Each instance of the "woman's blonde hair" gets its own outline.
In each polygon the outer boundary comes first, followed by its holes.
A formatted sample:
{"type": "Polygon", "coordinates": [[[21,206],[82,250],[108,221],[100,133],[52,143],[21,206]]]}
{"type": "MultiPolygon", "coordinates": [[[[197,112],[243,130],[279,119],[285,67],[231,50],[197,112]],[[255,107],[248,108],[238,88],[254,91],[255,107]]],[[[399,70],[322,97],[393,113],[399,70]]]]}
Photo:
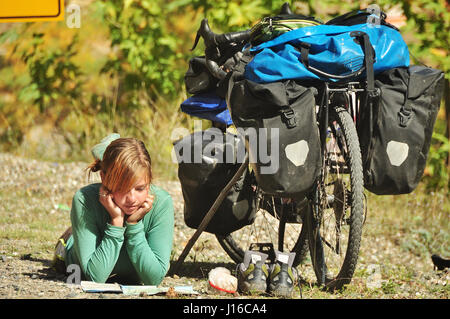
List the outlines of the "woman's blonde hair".
{"type": "Polygon", "coordinates": [[[135,186],[139,179],[145,177],[147,184],[151,183],[152,179],[151,158],[143,142],[134,138],[118,138],[110,143],[105,150],[102,160],[97,159],[86,168],[89,172],[89,177],[92,172],[102,171],[104,175],[102,181],[103,185],[111,192],[127,192],[135,186]]]}

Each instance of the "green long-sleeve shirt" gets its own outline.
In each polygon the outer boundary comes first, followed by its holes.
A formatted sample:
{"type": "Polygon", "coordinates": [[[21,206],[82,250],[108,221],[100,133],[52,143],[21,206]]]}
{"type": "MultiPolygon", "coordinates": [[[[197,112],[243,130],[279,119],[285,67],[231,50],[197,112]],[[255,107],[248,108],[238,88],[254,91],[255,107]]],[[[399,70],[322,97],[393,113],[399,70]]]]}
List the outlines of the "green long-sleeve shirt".
{"type": "Polygon", "coordinates": [[[173,239],[174,216],[172,199],[166,191],[154,185],[150,186],[150,193],[154,194],[154,200],[151,211],[146,214],[142,220],[135,224],[127,224],[123,227],[119,227],[109,224],[110,216],[107,211],[99,201],[99,191],[101,184],[92,184],[78,190],[73,198],[71,213],[72,235],[67,242],[65,262],[67,266],[71,264],[78,264],[85,279],[97,282],[105,282],[111,274],[115,274],[129,282],[142,283],[148,285],[158,285],[168,271],[173,239]]]}

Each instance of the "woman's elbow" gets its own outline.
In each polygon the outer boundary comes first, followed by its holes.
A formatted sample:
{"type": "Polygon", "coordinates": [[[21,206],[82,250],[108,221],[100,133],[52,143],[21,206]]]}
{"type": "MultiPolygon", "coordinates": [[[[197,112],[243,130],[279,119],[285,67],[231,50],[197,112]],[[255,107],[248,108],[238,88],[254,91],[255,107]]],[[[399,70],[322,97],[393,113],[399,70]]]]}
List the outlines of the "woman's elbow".
{"type": "Polygon", "coordinates": [[[160,265],[162,266],[157,268],[159,269],[154,269],[146,274],[145,278],[142,278],[143,283],[146,285],[153,285],[157,286],[158,285],[162,282],[168,271],[168,267],[164,265],[160,265]]]}
{"type": "Polygon", "coordinates": [[[109,276],[105,276],[105,275],[100,273],[99,271],[91,270],[90,270],[88,266],[83,272],[84,277],[89,281],[95,282],[98,283],[105,283],[107,280],[109,276]]]}

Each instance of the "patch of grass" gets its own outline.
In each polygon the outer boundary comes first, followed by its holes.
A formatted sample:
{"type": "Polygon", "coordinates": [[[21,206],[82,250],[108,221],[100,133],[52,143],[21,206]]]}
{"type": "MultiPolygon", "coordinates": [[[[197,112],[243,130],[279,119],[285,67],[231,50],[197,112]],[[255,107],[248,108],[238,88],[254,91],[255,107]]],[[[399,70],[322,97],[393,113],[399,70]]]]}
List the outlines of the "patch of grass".
{"type": "MultiPolygon", "coordinates": [[[[449,233],[448,214],[449,200],[445,193],[437,193],[432,197],[423,193],[422,185],[413,194],[398,196],[381,196],[369,195],[369,213],[363,229],[363,235],[359,261],[351,283],[342,290],[331,293],[316,285],[309,258],[298,270],[305,279],[302,283],[301,293],[298,287],[293,298],[317,299],[394,298],[450,298],[448,279],[433,271],[430,258],[432,252],[440,253],[447,258],[449,233]],[[380,265],[381,281],[381,288],[368,288],[370,273],[367,268],[372,264],[380,265]]],[[[53,185],[57,178],[51,174],[57,175],[56,167],[53,174],[53,166],[47,165],[48,172],[24,174],[23,183],[7,188],[0,188],[0,254],[15,257],[27,255],[48,260],[52,258],[55,241],[70,223],[69,214],[70,201],[75,189],[65,189],[61,186],[53,185]],[[52,182],[39,183],[39,179],[52,182]]],[[[191,278],[205,280],[209,269],[204,266],[204,251],[214,249],[215,239],[204,233],[192,251],[191,258],[184,262],[192,268],[186,275],[191,278]]],[[[217,255],[226,260],[225,251],[218,251],[217,255]]],[[[251,296],[251,298],[271,298],[268,296],[251,296]]],[[[179,252],[171,257],[178,256],[179,252]]],[[[231,270],[233,266],[227,265],[231,270]]]]}
{"type": "MultiPolygon", "coordinates": [[[[182,96],[169,102],[160,96],[159,101],[143,100],[140,108],[118,108],[115,112],[98,111],[94,109],[85,111],[86,106],[78,105],[66,111],[67,115],[56,124],[47,119],[42,119],[43,123],[37,120],[21,123],[20,131],[29,132],[33,129],[32,133],[23,134],[22,144],[7,148],[0,145],[4,150],[24,157],[60,163],[64,163],[72,161],[80,161],[88,163],[92,161],[91,148],[107,135],[113,132],[117,132],[123,137],[134,137],[144,142],[151,156],[154,173],[156,177],[173,180],[177,178],[177,165],[172,160],[173,139],[182,137],[174,133],[180,128],[192,132],[194,119],[180,111],[179,106],[186,96],[182,96]]],[[[19,121],[23,116],[19,114],[14,109],[11,116],[19,121]]],[[[31,111],[37,119],[43,117],[30,107],[23,106],[31,111]]]]}
{"type": "Polygon", "coordinates": [[[421,184],[412,194],[393,196],[377,196],[372,194],[368,194],[369,201],[369,213],[367,218],[370,228],[366,227],[366,234],[370,236],[383,236],[401,246],[403,249],[416,255],[423,257],[435,253],[449,256],[450,238],[450,225],[449,221],[450,211],[450,199],[446,190],[441,191],[428,194],[425,190],[425,186],[421,184]]]}
{"type": "Polygon", "coordinates": [[[400,285],[396,280],[390,279],[386,282],[382,283],[382,288],[381,288],[384,294],[390,295],[394,295],[397,294],[400,288],[400,285]]]}
{"type": "Polygon", "coordinates": [[[441,295],[442,296],[446,296],[448,300],[448,296],[450,296],[450,286],[447,282],[447,284],[443,285],[445,284],[426,285],[425,288],[430,294],[437,296],[441,295]]]}
{"type": "Polygon", "coordinates": [[[37,198],[33,195],[28,194],[27,190],[11,189],[7,191],[1,190],[0,195],[1,210],[0,215],[0,252],[13,256],[29,253],[36,255],[49,257],[53,252],[54,245],[58,237],[70,223],[68,211],[54,210],[50,203],[42,200],[42,197],[38,196],[39,202],[35,203],[29,199],[33,198],[37,198]]]}

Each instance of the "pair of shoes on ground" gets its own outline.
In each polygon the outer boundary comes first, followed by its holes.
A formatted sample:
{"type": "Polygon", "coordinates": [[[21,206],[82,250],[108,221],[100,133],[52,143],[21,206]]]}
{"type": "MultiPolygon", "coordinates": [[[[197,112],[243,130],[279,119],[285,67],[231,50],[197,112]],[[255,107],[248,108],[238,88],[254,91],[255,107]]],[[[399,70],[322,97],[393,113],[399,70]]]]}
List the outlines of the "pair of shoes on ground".
{"type": "Polygon", "coordinates": [[[297,270],[291,266],[295,257],[295,253],[283,253],[275,250],[276,261],[272,264],[266,264],[268,255],[261,252],[249,250],[245,252],[243,263],[238,264],[237,268],[238,280],[238,288],[240,292],[252,294],[255,293],[263,293],[267,292],[273,295],[281,297],[291,297],[297,282],[297,270]]]}

